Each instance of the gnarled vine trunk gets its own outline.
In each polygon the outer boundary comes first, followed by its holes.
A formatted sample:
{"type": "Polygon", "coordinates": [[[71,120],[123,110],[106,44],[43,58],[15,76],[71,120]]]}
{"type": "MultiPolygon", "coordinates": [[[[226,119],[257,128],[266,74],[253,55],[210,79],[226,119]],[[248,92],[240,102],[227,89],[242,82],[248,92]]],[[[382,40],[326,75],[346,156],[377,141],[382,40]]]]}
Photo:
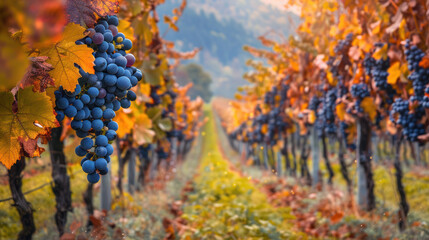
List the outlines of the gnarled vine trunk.
{"type": "Polygon", "coordinates": [[[297,167],[296,150],[296,137],[295,133],[292,133],[291,136],[292,137],[291,142],[291,151],[293,160],[293,164],[291,170],[291,174],[292,176],[296,176],[297,167]]]}
{"type": "Polygon", "coordinates": [[[55,220],[60,237],[65,233],[65,227],[67,220],[67,215],[68,211],[72,212],[72,207],[70,183],[70,179],[67,173],[65,153],[63,152],[64,144],[61,140],[62,126],[52,129],[51,138],[49,145],[50,155],[52,166],[52,176],[54,184],[52,188],[55,195],[56,203],[56,207],[55,220]]]}
{"type": "Polygon", "coordinates": [[[398,221],[399,229],[402,231],[406,229],[407,220],[407,216],[409,211],[409,206],[407,202],[405,190],[402,181],[403,174],[402,172],[402,168],[400,160],[400,147],[402,140],[402,134],[400,131],[398,134],[398,138],[396,142],[395,154],[394,165],[396,171],[395,173],[397,190],[400,197],[399,210],[399,223],[398,221]]]}
{"type": "Polygon", "coordinates": [[[22,178],[21,174],[24,169],[26,164],[25,161],[25,157],[23,157],[15,163],[8,172],[9,185],[14,203],[13,205],[17,210],[19,214],[22,226],[22,230],[18,233],[18,240],[23,240],[32,239],[32,236],[36,230],[33,215],[33,210],[30,203],[26,201],[25,197],[22,191],[22,178]]]}
{"type": "Polygon", "coordinates": [[[327,147],[326,141],[326,137],[325,133],[323,133],[322,138],[322,144],[323,156],[325,163],[326,167],[328,171],[329,176],[328,181],[328,182],[331,186],[333,182],[332,180],[334,176],[334,173],[330,162],[329,159],[327,147]]]}
{"type": "Polygon", "coordinates": [[[345,140],[342,135],[341,132],[338,137],[339,147],[339,151],[338,155],[340,166],[341,173],[343,177],[346,182],[349,195],[350,194],[352,194],[352,183],[348,173],[347,165],[344,157],[345,151],[345,140]]]}
{"type": "Polygon", "coordinates": [[[311,151],[311,150],[308,146],[308,140],[307,142],[308,134],[307,134],[300,140],[302,140],[301,145],[301,153],[300,160],[301,170],[301,177],[305,178],[306,182],[307,185],[311,186],[312,180],[311,175],[309,171],[308,164],[308,157],[311,151]]]}
{"type": "Polygon", "coordinates": [[[291,172],[291,166],[289,154],[288,145],[288,139],[286,134],[283,135],[285,135],[284,139],[284,143],[282,151],[281,151],[285,158],[285,173],[292,175],[291,172]]]}

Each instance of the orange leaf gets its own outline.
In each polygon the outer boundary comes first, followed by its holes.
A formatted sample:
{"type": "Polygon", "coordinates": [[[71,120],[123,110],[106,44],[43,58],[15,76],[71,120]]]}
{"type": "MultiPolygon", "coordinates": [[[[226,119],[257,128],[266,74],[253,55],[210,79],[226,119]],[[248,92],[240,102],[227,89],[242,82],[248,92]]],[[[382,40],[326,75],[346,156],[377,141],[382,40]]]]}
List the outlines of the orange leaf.
{"type": "MultiPolygon", "coordinates": [[[[51,102],[48,96],[44,93],[36,93],[32,91],[32,87],[28,87],[25,89],[19,90],[17,94],[18,101],[16,102],[11,92],[0,92],[0,109],[2,113],[0,120],[0,162],[9,168],[19,159],[21,146],[19,140],[24,141],[31,139],[36,139],[41,135],[49,133],[48,128],[56,127],[56,121],[51,102]]],[[[35,155],[41,152],[37,149],[35,149],[35,155]]]]}
{"type": "Polygon", "coordinates": [[[52,66],[53,70],[48,73],[55,81],[55,86],[63,86],[64,90],[73,91],[78,83],[78,79],[81,75],[79,73],[79,69],[74,66],[78,64],[83,70],[92,74],[94,73],[93,65],[94,57],[92,54],[93,50],[85,45],[76,45],[75,42],[85,36],[84,33],[85,29],[77,24],[70,23],[65,27],[62,40],[48,49],[43,49],[40,54],[50,58],[45,62],[52,66]]]}
{"type": "Polygon", "coordinates": [[[336,108],[336,112],[338,117],[340,121],[344,121],[345,115],[345,104],[343,103],[341,103],[337,105],[336,108]]]}
{"type": "Polygon", "coordinates": [[[401,71],[400,62],[395,62],[395,63],[391,65],[391,66],[388,70],[388,72],[389,74],[387,78],[387,82],[392,85],[396,84],[397,80],[401,75],[401,71]]]}
{"type": "Polygon", "coordinates": [[[384,46],[376,50],[378,51],[374,52],[373,57],[374,59],[379,60],[382,58],[385,60],[386,59],[388,55],[387,56],[388,50],[388,44],[385,44],[384,46]]]}
{"type": "Polygon", "coordinates": [[[337,223],[343,218],[344,214],[343,212],[337,212],[332,216],[330,218],[331,222],[335,224],[336,223],[337,223]]]}
{"type": "Polygon", "coordinates": [[[429,57],[425,56],[424,56],[421,61],[420,60],[419,66],[425,68],[429,68],[429,57]]]}
{"type": "Polygon", "coordinates": [[[367,113],[371,120],[372,121],[374,121],[376,117],[377,113],[376,108],[376,106],[372,98],[370,97],[366,97],[362,100],[361,104],[361,108],[362,107],[365,113],[367,113]]]}

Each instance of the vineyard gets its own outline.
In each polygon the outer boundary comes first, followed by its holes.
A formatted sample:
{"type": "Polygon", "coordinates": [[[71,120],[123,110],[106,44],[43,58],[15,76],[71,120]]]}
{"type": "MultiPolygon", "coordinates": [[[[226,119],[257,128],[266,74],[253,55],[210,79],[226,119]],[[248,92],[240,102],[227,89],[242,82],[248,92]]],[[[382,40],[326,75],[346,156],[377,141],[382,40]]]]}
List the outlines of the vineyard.
{"type": "MultiPolygon", "coordinates": [[[[429,75],[429,3],[422,0],[339,1],[327,0],[285,0],[281,8],[293,11],[299,21],[290,20],[283,23],[285,28],[294,29],[293,35],[284,36],[275,29],[245,42],[259,42],[257,46],[245,45],[239,50],[250,57],[243,65],[247,71],[242,77],[247,83],[237,89],[233,98],[211,97],[210,76],[195,62],[213,59],[201,46],[189,50],[190,43],[168,40],[168,32],[180,32],[178,24],[189,6],[187,1],[143,0],[47,0],[21,1],[3,0],[0,4],[0,183],[0,239],[381,239],[429,239],[429,75]],[[165,15],[167,4],[176,6],[165,15]]],[[[226,35],[211,30],[208,34],[227,42],[226,35]]],[[[224,26],[213,14],[202,19],[224,26]]],[[[231,67],[219,67],[219,71],[239,71],[235,62],[231,67]]],[[[241,31],[246,31],[230,19],[226,23],[241,31]]],[[[196,33],[186,39],[204,39],[196,33]]],[[[248,38],[253,35],[247,32],[240,37],[248,38]]],[[[213,79],[221,84],[225,79],[213,79]]],[[[192,9],[193,18],[199,15],[192,9]]]]}

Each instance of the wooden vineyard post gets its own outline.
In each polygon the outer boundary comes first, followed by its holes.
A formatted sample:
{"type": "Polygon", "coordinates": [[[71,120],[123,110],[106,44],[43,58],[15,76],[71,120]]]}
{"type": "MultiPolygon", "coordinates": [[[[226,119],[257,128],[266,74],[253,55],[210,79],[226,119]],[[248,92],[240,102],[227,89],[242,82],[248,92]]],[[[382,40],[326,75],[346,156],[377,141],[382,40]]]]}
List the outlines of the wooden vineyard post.
{"type": "Polygon", "coordinates": [[[101,209],[104,210],[110,211],[111,209],[111,162],[109,162],[108,165],[109,171],[106,175],[102,176],[101,177],[101,186],[100,197],[101,209]]]}

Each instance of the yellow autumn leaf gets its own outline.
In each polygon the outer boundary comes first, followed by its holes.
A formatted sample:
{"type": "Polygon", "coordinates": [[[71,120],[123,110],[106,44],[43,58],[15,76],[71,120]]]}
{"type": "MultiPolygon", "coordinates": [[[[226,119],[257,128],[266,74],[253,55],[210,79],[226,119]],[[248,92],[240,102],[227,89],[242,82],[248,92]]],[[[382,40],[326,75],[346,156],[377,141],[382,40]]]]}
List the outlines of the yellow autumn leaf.
{"type": "Polygon", "coordinates": [[[373,57],[374,59],[379,60],[382,58],[385,60],[387,58],[388,48],[388,44],[384,44],[384,46],[383,47],[378,49],[374,52],[373,57]]]}
{"type": "Polygon", "coordinates": [[[395,62],[388,70],[389,76],[388,74],[387,81],[388,83],[392,85],[396,84],[398,78],[400,77],[401,73],[401,69],[400,62],[395,62]]]}
{"type": "Polygon", "coordinates": [[[146,114],[142,113],[136,118],[133,137],[135,142],[140,145],[141,145],[152,142],[155,135],[155,131],[151,130],[152,126],[152,122],[151,120],[146,114]]]}
{"type": "Polygon", "coordinates": [[[316,121],[316,118],[315,111],[311,110],[308,116],[308,121],[311,125],[312,124],[316,121]]]}
{"type": "Polygon", "coordinates": [[[337,106],[336,104],[336,113],[340,121],[344,121],[345,115],[345,104],[341,102],[341,104],[340,102],[337,106]]]}
{"type": "Polygon", "coordinates": [[[377,113],[376,108],[376,106],[372,98],[370,97],[366,97],[362,100],[361,104],[361,108],[362,107],[365,113],[367,113],[370,118],[371,121],[374,121],[376,117],[377,113]]]}
{"type": "Polygon", "coordinates": [[[27,56],[20,43],[12,39],[8,36],[7,32],[0,33],[0,90],[1,91],[6,91],[11,89],[17,85],[17,83],[21,81],[25,74],[30,62],[27,56]]]}
{"type": "Polygon", "coordinates": [[[333,76],[331,72],[329,71],[327,71],[327,77],[328,81],[331,86],[335,86],[336,85],[336,81],[333,76]]]}
{"type": "Polygon", "coordinates": [[[339,18],[338,26],[337,27],[333,26],[331,27],[334,29],[338,28],[340,30],[344,30],[349,24],[347,20],[347,16],[345,14],[341,14],[339,18]]]}
{"type": "Polygon", "coordinates": [[[1,138],[0,145],[0,162],[9,168],[19,159],[20,146],[18,138],[24,140],[31,139],[35,139],[40,135],[47,134],[47,128],[51,128],[56,126],[56,121],[51,102],[49,97],[44,93],[36,93],[32,91],[32,86],[18,91],[17,96],[18,101],[17,105],[17,109],[15,112],[12,105],[15,100],[11,92],[0,92],[0,134],[1,138]]]}
{"type": "Polygon", "coordinates": [[[151,92],[150,84],[148,83],[139,83],[138,85],[140,89],[139,89],[141,93],[145,95],[146,96],[150,96],[150,90],[151,92]]]}
{"type": "Polygon", "coordinates": [[[127,134],[130,133],[134,126],[134,118],[133,114],[124,112],[124,110],[120,110],[116,112],[116,115],[114,120],[118,123],[119,129],[118,127],[117,133],[118,137],[122,138],[123,137],[127,134]]]}
{"type": "Polygon", "coordinates": [[[295,61],[292,61],[291,59],[290,64],[290,65],[292,69],[293,70],[297,72],[300,70],[299,65],[299,63],[295,61]]]}
{"type": "Polygon", "coordinates": [[[267,124],[263,124],[261,128],[261,133],[264,134],[264,135],[268,133],[268,125],[267,124]]]}
{"type": "Polygon", "coordinates": [[[134,31],[133,27],[132,27],[130,22],[125,20],[120,20],[119,23],[118,27],[118,31],[124,34],[129,39],[133,42],[135,41],[134,32],[134,31]]]}
{"type": "Polygon", "coordinates": [[[20,153],[21,147],[19,142],[17,138],[10,138],[3,136],[0,139],[0,163],[1,163],[8,169],[10,169],[13,164],[15,164],[16,161],[20,159],[20,153]]]}
{"type": "Polygon", "coordinates": [[[73,23],[69,23],[64,30],[63,37],[60,42],[54,44],[51,48],[42,50],[40,55],[48,56],[49,58],[46,62],[52,65],[54,69],[48,73],[54,78],[56,86],[63,86],[64,90],[73,91],[78,83],[78,79],[80,76],[78,68],[75,67],[75,63],[79,65],[83,70],[92,74],[94,73],[93,64],[95,58],[92,54],[93,50],[85,45],[76,45],[75,42],[85,36],[84,34],[85,28],[73,23]]]}

